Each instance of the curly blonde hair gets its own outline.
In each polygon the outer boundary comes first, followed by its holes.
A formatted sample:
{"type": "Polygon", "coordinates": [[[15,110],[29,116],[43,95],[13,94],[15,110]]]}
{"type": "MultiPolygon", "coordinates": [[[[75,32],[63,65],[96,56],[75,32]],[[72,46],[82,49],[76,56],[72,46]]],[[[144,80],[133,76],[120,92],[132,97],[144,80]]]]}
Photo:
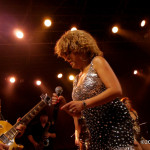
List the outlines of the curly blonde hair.
{"type": "Polygon", "coordinates": [[[57,42],[55,48],[55,54],[56,54],[60,57],[67,57],[67,54],[68,56],[70,52],[81,53],[88,54],[89,57],[92,58],[95,56],[103,56],[103,53],[99,48],[96,42],[96,41],[90,34],[83,30],[77,30],[73,31],[69,30],[70,31],[65,32],[57,42]]]}

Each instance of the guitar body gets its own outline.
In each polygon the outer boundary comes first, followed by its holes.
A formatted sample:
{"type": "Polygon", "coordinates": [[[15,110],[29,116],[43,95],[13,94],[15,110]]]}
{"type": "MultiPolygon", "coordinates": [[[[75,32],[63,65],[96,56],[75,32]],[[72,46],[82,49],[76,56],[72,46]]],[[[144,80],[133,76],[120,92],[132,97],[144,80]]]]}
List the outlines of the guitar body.
{"type": "MultiPolygon", "coordinates": [[[[12,128],[12,125],[6,121],[0,121],[0,136],[12,128]]],[[[11,144],[9,146],[9,150],[19,150],[23,149],[23,145],[18,145],[15,143],[15,139],[13,139],[12,141],[11,139],[11,144]]],[[[0,139],[0,143],[6,144],[4,143],[3,143],[0,139]]]]}

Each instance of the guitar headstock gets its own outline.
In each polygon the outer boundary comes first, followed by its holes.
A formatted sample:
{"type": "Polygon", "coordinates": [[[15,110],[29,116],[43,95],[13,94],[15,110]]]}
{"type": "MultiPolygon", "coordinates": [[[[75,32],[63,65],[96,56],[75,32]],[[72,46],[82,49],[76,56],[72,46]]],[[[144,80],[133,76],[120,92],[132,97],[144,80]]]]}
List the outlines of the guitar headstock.
{"type": "Polygon", "coordinates": [[[45,101],[50,107],[51,105],[51,98],[46,94],[48,93],[44,94],[43,94],[39,97],[41,97],[41,100],[45,101]]]}

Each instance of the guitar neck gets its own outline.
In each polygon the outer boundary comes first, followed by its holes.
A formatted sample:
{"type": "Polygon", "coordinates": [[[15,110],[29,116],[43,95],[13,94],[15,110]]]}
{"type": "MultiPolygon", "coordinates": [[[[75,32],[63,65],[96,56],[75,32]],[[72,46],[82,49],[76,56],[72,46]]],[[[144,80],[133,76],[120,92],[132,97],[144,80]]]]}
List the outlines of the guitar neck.
{"type": "Polygon", "coordinates": [[[39,103],[26,114],[24,115],[19,123],[21,123],[25,125],[27,125],[40,111],[48,104],[43,100],[42,99],[39,103]]]}
{"type": "Polygon", "coordinates": [[[16,128],[19,124],[23,124],[26,125],[40,112],[47,104],[47,102],[43,100],[42,99],[39,103],[26,114],[21,118],[21,121],[17,122],[10,130],[5,133],[5,134],[9,139],[13,139],[18,133],[19,132],[16,128]]]}

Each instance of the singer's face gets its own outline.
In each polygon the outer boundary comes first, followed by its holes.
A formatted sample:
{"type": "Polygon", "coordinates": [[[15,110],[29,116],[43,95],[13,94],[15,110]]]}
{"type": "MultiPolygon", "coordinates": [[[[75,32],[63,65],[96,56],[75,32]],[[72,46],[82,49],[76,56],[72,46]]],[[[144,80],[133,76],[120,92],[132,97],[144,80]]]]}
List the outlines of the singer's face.
{"type": "Polygon", "coordinates": [[[65,60],[66,61],[70,63],[71,67],[76,69],[80,69],[82,64],[81,61],[82,63],[82,55],[78,53],[70,52],[72,53],[70,53],[64,58],[65,60]]]}
{"type": "MultiPolygon", "coordinates": [[[[86,59],[87,61],[88,59],[88,58],[86,54],[74,52],[71,52],[62,58],[66,59],[64,60],[68,62],[69,62],[72,68],[77,69],[81,69],[86,65],[85,62],[86,61],[82,61],[86,59]]],[[[87,63],[89,62],[88,60],[87,63]]]]}

